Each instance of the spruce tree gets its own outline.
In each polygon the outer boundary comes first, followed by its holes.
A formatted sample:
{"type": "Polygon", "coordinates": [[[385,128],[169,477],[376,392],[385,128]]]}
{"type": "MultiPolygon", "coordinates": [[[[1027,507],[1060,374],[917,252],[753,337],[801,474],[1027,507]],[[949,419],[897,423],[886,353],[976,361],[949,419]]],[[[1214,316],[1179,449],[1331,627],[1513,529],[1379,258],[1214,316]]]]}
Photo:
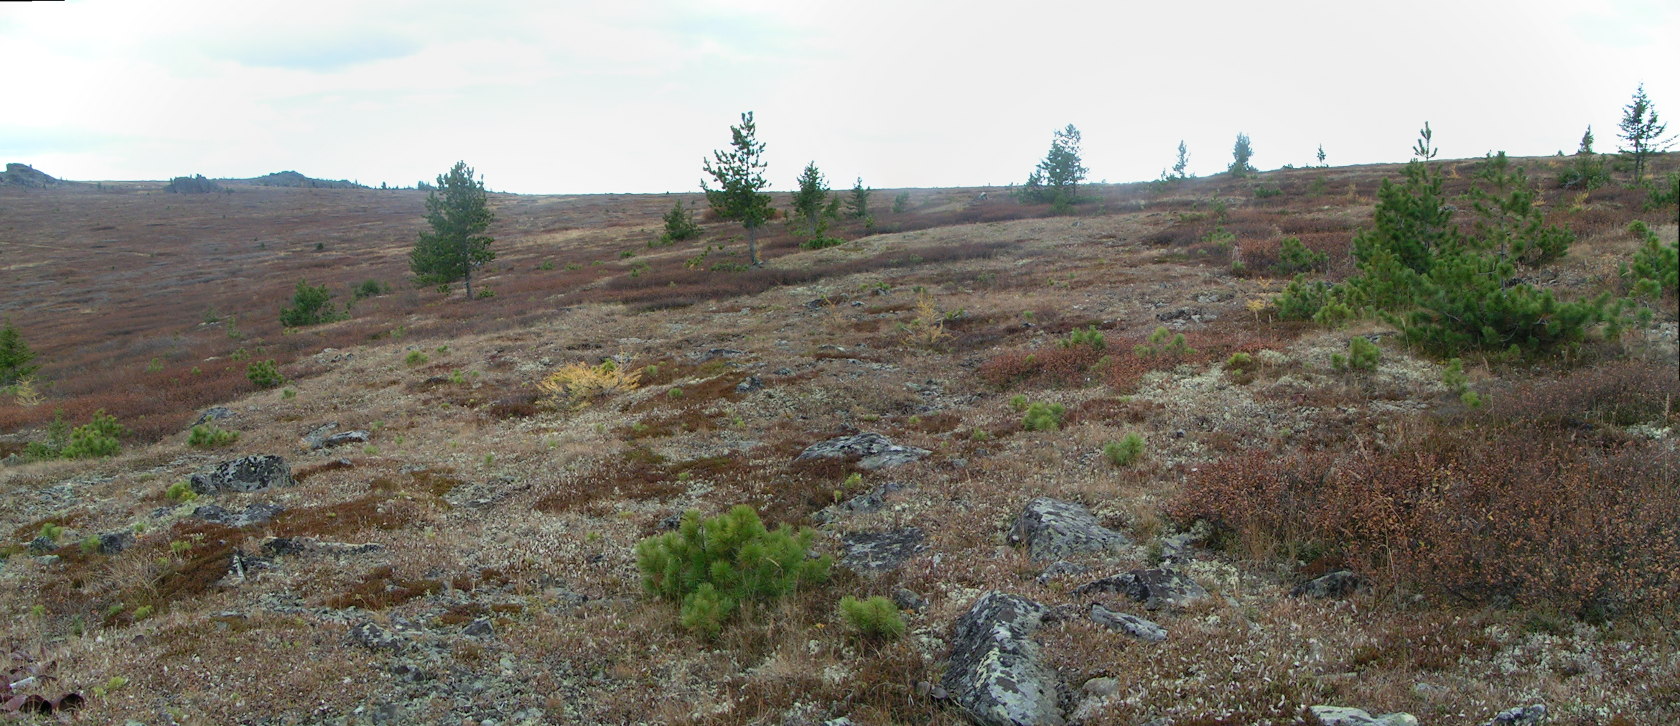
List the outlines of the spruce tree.
{"type": "Polygon", "coordinates": [[[803,233],[807,240],[801,246],[815,249],[834,245],[842,241],[826,237],[826,231],[831,220],[838,216],[839,199],[831,197],[825,180],[813,161],[805,167],[798,181],[798,189],[793,196],[791,221],[804,227],[803,233]]]}
{"type": "Polygon", "coordinates": [[[869,216],[868,203],[872,189],[865,187],[860,176],[850,191],[850,195],[846,202],[848,216],[855,219],[863,219],[869,216]]]}
{"type": "Polygon", "coordinates": [[[664,215],[664,229],[660,238],[660,245],[666,245],[698,237],[701,232],[700,226],[694,221],[692,209],[685,209],[680,199],[674,203],[673,208],[664,215]]]}
{"type": "Polygon", "coordinates": [[[1050,202],[1058,208],[1063,208],[1077,201],[1077,185],[1086,178],[1088,168],[1083,165],[1080,154],[1081,133],[1071,124],[1063,129],[1054,132],[1052,144],[1046,156],[1034,169],[1019,194],[1027,202],[1050,202]]]}
{"type": "Polygon", "coordinates": [[[437,177],[437,184],[426,200],[427,220],[431,230],[422,232],[410,256],[411,269],[422,284],[446,285],[457,280],[464,280],[468,299],[472,299],[472,271],[495,258],[495,253],[488,248],[494,239],[483,234],[493,220],[483,183],[475,177],[473,169],[460,160],[448,172],[437,177]]]}
{"type": "Polygon", "coordinates": [[[746,230],[750,263],[755,267],[761,265],[756,244],[757,229],[772,216],[771,196],[763,191],[769,184],[762,173],[766,166],[763,160],[764,144],[756,140],[756,128],[752,111],[741,114],[741,125],[731,127],[732,138],[730,151],[714,150],[714,159],[703,161],[703,169],[719,187],[713,190],[703,179],[701,185],[713,210],[723,219],[739,221],[746,230]]]}
{"type": "Polygon", "coordinates": [[[1640,84],[1630,104],[1624,108],[1624,115],[1620,123],[1621,136],[1629,144],[1619,150],[1632,157],[1634,168],[1633,184],[1638,185],[1642,180],[1647,158],[1652,154],[1666,150],[1673,143],[1673,139],[1662,139],[1667,124],[1660,123],[1654,107],[1640,84]]]}
{"type": "Polygon", "coordinates": [[[29,376],[39,369],[38,365],[30,364],[37,356],[22,339],[21,332],[9,320],[0,330],[0,386],[11,386],[19,380],[29,376]]]}
{"type": "Polygon", "coordinates": [[[1257,171],[1250,163],[1253,152],[1249,137],[1243,133],[1238,133],[1233,148],[1233,161],[1228,170],[1231,176],[1236,177],[1246,176],[1257,171]]]}

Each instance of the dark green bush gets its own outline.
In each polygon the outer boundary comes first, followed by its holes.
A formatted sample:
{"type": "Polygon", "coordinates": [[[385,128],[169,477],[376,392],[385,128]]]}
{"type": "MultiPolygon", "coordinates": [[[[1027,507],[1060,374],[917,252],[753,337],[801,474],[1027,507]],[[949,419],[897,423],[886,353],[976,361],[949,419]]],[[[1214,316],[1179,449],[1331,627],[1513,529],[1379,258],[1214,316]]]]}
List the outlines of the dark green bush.
{"type": "Polygon", "coordinates": [[[247,377],[256,387],[264,389],[273,388],[284,384],[287,380],[278,372],[276,362],[272,359],[260,361],[252,361],[247,368],[247,377]]]}
{"type": "Polygon", "coordinates": [[[1022,425],[1028,431],[1055,431],[1059,429],[1065,414],[1065,408],[1062,404],[1035,402],[1026,407],[1022,425]]]}
{"type": "Polygon", "coordinates": [[[685,209],[682,203],[679,199],[674,204],[673,208],[664,216],[664,229],[658,241],[657,246],[664,246],[699,237],[702,231],[700,226],[695,222],[693,213],[691,209],[685,209]]]}
{"type": "Polygon", "coordinates": [[[118,423],[115,418],[101,409],[94,413],[89,423],[75,428],[71,431],[68,442],[63,448],[59,455],[67,459],[95,458],[112,456],[118,453],[121,447],[119,438],[128,433],[127,429],[118,423]]]}
{"type": "Polygon", "coordinates": [[[1129,466],[1140,458],[1144,452],[1144,443],[1140,435],[1133,433],[1129,433],[1118,441],[1111,441],[1104,445],[1103,452],[1104,456],[1115,466],[1129,466]]]}
{"type": "Polygon", "coordinates": [[[332,295],[325,286],[309,286],[305,280],[300,280],[297,284],[291,306],[283,308],[280,313],[280,322],[286,327],[297,327],[331,322],[348,318],[347,313],[341,313],[335,310],[330,302],[332,295]]]}
{"type": "Polygon", "coordinates": [[[1313,250],[1305,246],[1298,237],[1286,237],[1281,242],[1279,258],[1275,268],[1282,274],[1292,274],[1322,271],[1327,263],[1328,257],[1326,253],[1313,250]]]}
{"type": "Polygon", "coordinates": [[[352,293],[353,299],[360,300],[385,294],[389,292],[390,288],[376,280],[372,279],[368,279],[353,288],[352,293]]]}
{"type": "Polygon", "coordinates": [[[1076,329],[1070,332],[1067,337],[1058,342],[1062,348],[1071,348],[1082,345],[1087,346],[1095,350],[1102,350],[1106,348],[1106,341],[1102,333],[1093,325],[1085,329],[1076,329]]]}
{"type": "Polygon", "coordinates": [[[1630,284],[1633,296],[1649,298],[1661,298],[1675,293],[1680,286],[1680,243],[1662,244],[1656,233],[1642,221],[1633,221],[1628,230],[1642,238],[1641,247],[1635,252],[1632,265],[1622,270],[1622,275],[1630,284]]]}
{"type": "Polygon", "coordinates": [[[208,448],[224,446],[232,443],[239,438],[239,432],[219,428],[212,423],[206,423],[191,427],[188,442],[189,446],[200,448],[208,448]]]}
{"type": "Polygon", "coordinates": [[[747,505],[737,505],[728,513],[704,520],[696,510],[685,511],[678,530],[642,540],[635,549],[644,588],[651,594],[681,604],[680,621],[684,627],[714,637],[742,603],[749,601],[767,601],[782,597],[800,585],[825,581],[831,565],[831,557],[810,558],[809,551],[815,534],[809,529],[794,530],[785,524],[773,532],[766,529],[755,511],[747,505]]]}

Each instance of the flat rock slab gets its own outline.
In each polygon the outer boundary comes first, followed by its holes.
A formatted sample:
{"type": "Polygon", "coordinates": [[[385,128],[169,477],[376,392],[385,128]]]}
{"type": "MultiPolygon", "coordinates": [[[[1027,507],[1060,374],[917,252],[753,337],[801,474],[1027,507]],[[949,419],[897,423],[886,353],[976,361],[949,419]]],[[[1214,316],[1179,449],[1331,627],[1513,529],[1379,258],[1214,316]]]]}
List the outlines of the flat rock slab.
{"type": "Polygon", "coordinates": [[[1057,682],[1052,671],[1039,661],[1039,647],[1029,637],[1051,611],[1041,603],[992,590],[979,598],[956,623],[949,666],[941,684],[975,723],[985,726],[1061,726],[1066,723],[1059,700],[1057,682]]]}
{"type": "Polygon", "coordinates": [[[1207,591],[1191,579],[1173,570],[1164,568],[1150,568],[1137,570],[1092,582],[1075,589],[1072,594],[1083,596],[1110,594],[1120,594],[1140,603],[1148,610],[1156,610],[1164,607],[1182,608],[1210,597],[1207,591]]]}
{"type": "Polygon", "coordinates": [[[1050,498],[1038,498],[1029,503],[1015,521],[1009,536],[1011,544],[1024,544],[1031,558],[1040,561],[1058,560],[1080,555],[1118,553],[1131,545],[1130,540],[1120,533],[1102,526],[1083,505],[1050,498]]]}
{"type": "Polygon", "coordinates": [[[200,494],[213,494],[226,491],[249,492],[264,490],[276,486],[292,486],[296,484],[289,467],[283,458],[275,455],[257,455],[221,462],[209,471],[192,474],[190,481],[193,491],[200,494]]]}
{"type": "Polygon", "coordinates": [[[236,415],[236,412],[226,407],[216,406],[207,409],[201,413],[189,428],[224,419],[230,418],[236,415]]]}
{"type": "Polygon", "coordinates": [[[1148,642],[1159,642],[1167,639],[1167,631],[1161,626],[1153,622],[1134,615],[1111,610],[1100,604],[1092,604],[1090,615],[1092,620],[1111,629],[1119,631],[1148,642]]]}
{"type": "Polygon", "coordinates": [[[1499,713],[1492,719],[1486,722],[1483,726],[1522,726],[1537,725],[1547,721],[1548,711],[1544,704],[1537,703],[1513,708],[1499,713]]]}
{"type": "Polygon", "coordinates": [[[885,507],[887,495],[905,489],[906,485],[901,482],[886,482],[867,492],[820,510],[812,515],[812,519],[820,523],[826,523],[836,521],[844,515],[875,512],[885,507]]]}
{"type": "Polygon", "coordinates": [[[1328,598],[1342,597],[1351,594],[1365,584],[1360,576],[1350,570],[1337,570],[1301,584],[1292,589],[1291,595],[1297,597],[1328,598]]]}
{"type": "Polygon", "coordinates": [[[841,558],[841,563],[855,571],[866,573],[874,573],[890,571],[901,567],[908,559],[924,549],[924,533],[919,527],[876,532],[858,532],[847,534],[842,537],[845,552],[841,558]]]}
{"type": "Polygon", "coordinates": [[[1308,709],[1321,726],[1418,726],[1418,720],[1410,714],[1401,712],[1373,716],[1361,709],[1335,706],[1315,705],[1308,709]]]}
{"type": "Polygon", "coordinates": [[[195,508],[191,516],[195,518],[237,528],[242,528],[265,523],[282,513],[285,508],[269,503],[256,503],[247,506],[242,512],[235,513],[214,505],[206,505],[195,508]]]}
{"type": "Polygon", "coordinates": [[[832,458],[856,459],[860,467],[869,470],[889,468],[918,460],[930,454],[928,450],[895,444],[880,433],[861,433],[856,435],[839,437],[812,444],[795,459],[832,458]]]}

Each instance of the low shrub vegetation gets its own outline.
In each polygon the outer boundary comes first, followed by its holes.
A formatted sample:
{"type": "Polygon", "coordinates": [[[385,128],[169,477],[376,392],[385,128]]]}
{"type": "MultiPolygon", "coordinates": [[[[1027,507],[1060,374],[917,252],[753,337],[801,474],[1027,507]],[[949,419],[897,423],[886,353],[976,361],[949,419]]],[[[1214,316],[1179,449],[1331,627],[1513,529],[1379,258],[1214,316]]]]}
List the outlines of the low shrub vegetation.
{"type": "Polygon", "coordinates": [[[846,595],[839,603],[839,610],[845,622],[859,635],[867,639],[882,640],[897,639],[905,633],[906,626],[897,606],[890,599],[880,596],[872,596],[862,600],[846,595]]]}
{"type": "Polygon", "coordinates": [[[826,581],[832,561],[828,556],[813,558],[808,556],[815,533],[808,529],[794,530],[786,525],[767,531],[753,507],[738,504],[728,513],[704,519],[697,510],[686,511],[677,530],[642,540],[636,547],[637,564],[646,592],[681,605],[679,621],[684,628],[714,638],[744,602],[775,600],[802,586],[826,581]]]}

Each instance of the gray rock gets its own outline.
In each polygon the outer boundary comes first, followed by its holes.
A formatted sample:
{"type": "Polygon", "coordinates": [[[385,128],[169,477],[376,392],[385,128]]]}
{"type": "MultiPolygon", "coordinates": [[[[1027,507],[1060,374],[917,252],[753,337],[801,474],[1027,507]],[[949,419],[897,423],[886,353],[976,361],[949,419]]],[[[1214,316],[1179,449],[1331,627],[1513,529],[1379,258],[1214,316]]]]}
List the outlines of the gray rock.
{"type": "Polygon", "coordinates": [[[264,490],[276,486],[291,486],[296,484],[284,459],[274,455],[257,455],[221,462],[210,471],[192,474],[190,481],[193,490],[200,494],[213,494],[225,491],[248,492],[264,490]]]}
{"type": "Polygon", "coordinates": [[[1111,610],[1100,604],[1092,604],[1090,615],[1092,620],[1111,629],[1119,631],[1148,642],[1159,642],[1167,639],[1167,631],[1161,626],[1151,621],[1132,615],[1111,610]]]}
{"type": "Polygon", "coordinates": [[[495,635],[495,630],[492,622],[486,618],[477,618],[467,625],[462,632],[466,635],[477,637],[491,637],[495,635]]]}
{"type": "Polygon", "coordinates": [[[371,436],[369,432],[361,430],[354,430],[329,435],[321,439],[315,449],[322,449],[331,448],[347,444],[368,442],[371,436]]]}
{"type": "Polygon", "coordinates": [[[1374,716],[1363,710],[1355,708],[1321,705],[1308,707],[1311,713],[1322,726],[1418,726],[1418,720],[1411,714],[1400,712],[1374,716]]]}
{"type": "Polygon", "coordinates": [[[929,604],[925,598],[907,588],[899,587],[894,590],[891,598],[896,605],[903,610],[920,612],[926,610],[929,604]]]}
{"type": "Polygon", "coordinates": [[[216,421],[227,419],[236,415],[236,412],[226,407],[216,406],[207,409],[200,414],[191,426],[194,427],[216,421]]]}
{"type": "Polygon", "coordinates": [[[1043,604],[992,590],[979,598],[955,625],[950,663],[941,683],[972,720],[983,726],[1060,726],[1066,723],[1058,694],[1058,685],[1051,670],[1040,662],[1038,645],[1029,638],[1048,612],[1043,604]]]}
{"type": "Polygon", "coordinates": [[[1058,560],[1050,565],[1036,577],[1036,581],[1041,585],[1046,585],[1055,579],[1084,574],[1091,569],[1087,566],[1062,560],[1058,560]]]}
{"type": "Polygon", "coordinates": [[[736,385],[735,390],[739,393],[746,393],[762,389],[764,385],[762,380],[756,376],[748,376],[736,385]]]}
{"type": "Polygon", "coordinates": [[[1118,679],[1108,677],[1097,677],[1086,681],[1081,688],[1089,696],[1103,697],[1115,695],[1119,692],[1120,686],[1118,679]]]}
{"type": "Polygon", "coordinates": [[[1155,610],[1165,607],[1178,608],[1185,607],[1209,597],[1206,590],[1189,578],[1173,570],[1165,568],[1153,568],[1137,570],[1092,582],[1075,589],[1072,594],[1083,596],[1118,593],[1143,604],[1146,609],[1155,610]]]}
{"type": "Polygon", "coordinates": [[[1082,505],[1049,498],[1039,498],[1030,502],[1016,520],[1008,537],[1012,544],[1024,544],[1031,558],[1040,561],[1062,559],[1070,556],[1117,553],[1131,544],[1124,535],[1104,527],[1082,505]]]}
{"type": "Polygon", "coordinates": [[[381,650],[394,651],[402,649],[404,643],[400,636],[371,621],[365,621],[350,628],[347,634],[347,639],[354,644],[373,650],[381,650]]]}
{"type": "Polygon", "coordinates": [[[860,467],[869,470],[889,468],[918,460],[930,454],[928,450],[894,444],[883,435],[876,433],[862,433],[854,435],[838,437],[813,444],[806,448],[796,459],[831,458],[857,459],[860,467]]]}
{"type": "Polygon", "coordinates": [[[300,448],[305,451],[312,451],[322,449],[322,441],[338,429],[338,422],[329,422],[318,426],[303,435],[300,439],[300,448]]]}
{"type": "Polygon", "coordinates": [[[1354,592],[1364,584],[1363,578],[1350,570],[1337,570],[1296,586],[1291,592],[1292,596],[1299,597],[1328,598],[1342,597],[1354,592]]]}
{"type": "Polygon", "coordinates": [[[857,532],[844,535],[842,539],[845,551],[841,558],[841,563],[859,573],[878,573],[897,569],[912,556],[924,549],[924,533],[919,527],[906,529],[875,532],[857,532]]]}
{"type": "Polygon", "coordinates": [[[1548,712],[1547,707],[1543,704],[1538,703],[1530,705],[1512,708],[1501,712],[1492,719],[1484,723],[1483,726],[1527,726],[1543,723],[1547,720],[1548,712]]]}
{"type": "Polygon", "coordinates": [[[887,495],[907,487],[902,482],[886,482],[867,492],[820,510],[812,515],[812,519],[820,523],[826,523],[838,520],[842,516],[848,514],[866,513],[878,511],[884,507],[887,495]]]}
{"type": "Polygon", "coordinates": [[[111,555],[119,553],[133,545],[135,538],[133,532],[123,531],[100,534],[98,550],[100,554],[111,555]]]}
{"type": "Polygon", "coordinates": [[[44,553],[49,552],[57,548],[56,540],[43,535],[35,538],[28,543],[28,549],[37,553],[44,553]]]}
{"type": "Polygon", "coordinates": [[[236,514],[214,505],[206,505],[198,507],[192,513],[192,517],[236,528],[242,528],[269,522],[284,511],[283,507],[269,503],[254,503],[246,507],[243,512],[236,514]]]}

